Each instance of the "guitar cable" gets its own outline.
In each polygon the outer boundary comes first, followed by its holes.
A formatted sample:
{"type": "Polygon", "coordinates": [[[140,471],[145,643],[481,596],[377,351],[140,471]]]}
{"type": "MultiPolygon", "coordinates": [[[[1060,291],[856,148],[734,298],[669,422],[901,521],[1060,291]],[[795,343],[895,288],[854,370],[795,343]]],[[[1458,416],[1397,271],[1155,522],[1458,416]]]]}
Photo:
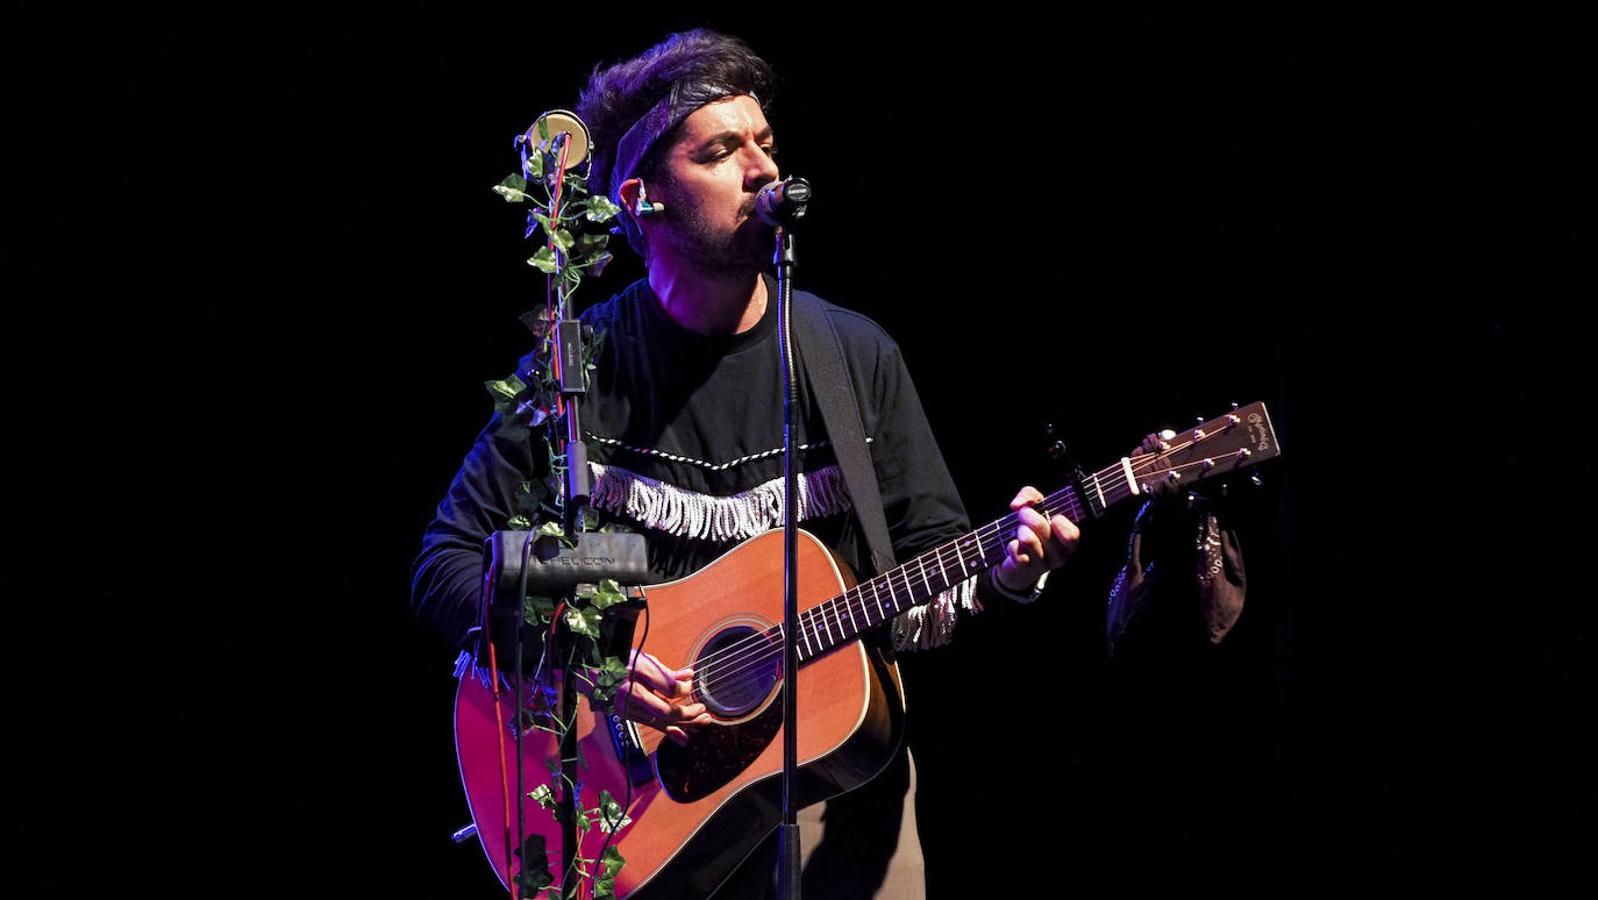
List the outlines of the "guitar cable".
{"type": "MultiPolygon", "coordinates": [[[[516,712],[511,722],[516,751],[516,784],[519,792],[523,784],[521,713],[523,701],[524,680],[521,676],[523,631],[527,573],[533,542],[533,535],[530,531],[524,542],[522,566],[518,583],[518,596],[521,600],[517,612],[514,659],[518,675],[516,687],[516,712]]],[[[510,825],[511,815],[510,785],[504,759],[505,751],[503,731],[496,727],[503,814],[505,823],[503,834],[507,876],[513,900],[519,900],[519,887],[513,867],[514,857],[510,825]]],[[[487,650],[496,722],[504,722],[501,684],[489,597],[486,592],[481,607],[481,627],[487,650]]],[[[517,802],[516,818],[518,838],[524,834],[522,803],[517,802]]]]}
{"type": "MultiPolygon", "coordinates": [[[[525,707],[525,689],[526,681],[523,657],[526,616],[527,579],[536,532],[529,530],[523,542],[522,561],[518,578],[518,605],[515,621],[515,657],[516,691],[513,733],[516,749],[515,779],[516,787],[516,840],[518,851],[526,839],[525,816],[524,733],[522,727],[522,718],[525,707]]],[[[539,671],[549,650],[547,639],[540,648],[539,671]]],[[[512,900],[519,898],[519,884],[512,882],[512,900]]]]}

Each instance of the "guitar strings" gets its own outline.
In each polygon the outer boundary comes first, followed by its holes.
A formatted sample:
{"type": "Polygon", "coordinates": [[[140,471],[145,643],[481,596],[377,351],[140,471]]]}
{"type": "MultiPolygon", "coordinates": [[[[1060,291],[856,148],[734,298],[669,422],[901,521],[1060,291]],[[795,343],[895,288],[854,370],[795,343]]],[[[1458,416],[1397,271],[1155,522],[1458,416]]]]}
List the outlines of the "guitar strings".
{"type": "MultiPolygon", "coordinates": [[[[824,646],[823,631],[834,646],[862,631],[853,615],[857,608],[870,627],[879,623],[872,621],[871,602],[864,597],[868,585],[881,614],[881,597],[876,585],[880,582],[888,587],[895,615],[901,611],[893,586],[894,572],[903,573],[905,587],[913,599],[917,593],[909,568],[919,565],[926,581],[925,561],[930,556],[947,589],[953,586],[947,576],[948,565],[942,557],[949,551],[962,563],[967,559],[964,544],[972,542],[982,569],[991,567],[990,555],[1008,545],[1008,535],[1020,524],[1019,512],[1013,512],[1000,519],[917,556],[890,572],[877,576],[801,613],[801,640],[808,644],[807,631],[815,635],[818,643],[824,646]],[[839,628],[835,638],[827,613],[839,628]],[[849,616],[849,627],[844,625],[844,615],[849,616]]],[[[702,677],[728,681],[736,677],[746,683],[753,670],[766,670],[783,631],[780,625],[737,641],[699,660],[693,669],[702,677]]],[[[1052,517],[1056,512],[1071,512],[1075,520],[1083,519],[1074,486],[1066,486],[1032,507],[1052,517]]],[[[1124,469],[1114,465],[1098,473],[1100,491],[1114,493],[1126,484],[1124,469]]],[[[1158,457],[1187,449],[1195,440],[1158,452],[1130,456],[1134,470],[1148,468],[1158,457]]],[[[1170,467],[1174,470],[1201,463],[1170,467]]]]}
{"type": "MultiPolygon", "coordinates": [[[[816,634],[819,644],[823,631],[831,636],[831,627],[825,614],[830,608],[843,636],[850,634],[842,625],[843,616],[848,614],[857,634],[860,630],[852,617],[857,609],[871,626],[878,623],[871,621],[873,602],[878,608],[878,614],[883,614],[880,585],[887,588],[894,615],[901,611],[899,597],[894,588],[894,572],[902,572],[906,588],[913,597],[915,590],[908,568],[919,563],[924,573],[926,557],[935,557],[934,564],[945,581],[945,589],[953,586],[945,575],[948,565],[944,560],[945,553],[951,554],[956,562],[982,562],[980,569],[989,567],[988,556],[995,548],[989,543],[1019,525],[1019,514],[1013,513],[925,552],[891,571],[875,576],[835,597],[802,612],[800,629],[816,634]],[[871,601],[864,598],[867,587],[871,589],[871,601]]],[[[1082,518],[1080,504],[1074,502],[1074,488],[1067,486],[1035,506],[1049,512],[1071,512],[1078,519],[1082,518]]],[[[696,671],[742,649],[742,645],[765,640],[772,632],[768,630],[723,648],[703,659],[696,671]]],[[[1158,454],[1143,454],[1141,461],[1158,454]]]]}
{"type": "MultiPolygon", "coordinates": [[[[835,597],[801,612],[800,631],[816,634],[818,644],[826,644],[821,638],[823,631],[835,645],[840,638],[834,638],[827,614],[829,610],[843,640],[851,636],[851,631],[843,626],[843,617],[848,614],[855,635],[861,631],[853,617],[857,609],[870,626],[879,623],[872,621],[872,602],[878,607],[877,614],[883,615],[880,585],[887,587],[894,615],[902,611],[893,583],[895,572],[904,572],[905,587],[913,598],[916,592],[908,568],[920,563],[924,573],[927,556],[935,557],[934,565],[945,582],[945,589],[953,586],[946,576],[948,565],[944,560],[945,553],[950,553],[958,563],[969,560],[982,563],[978,571],[990,567],[989,554],[1007,544],[1005,536],[1020,524],[1019,513],[1013,513],[923,553],[890,572],[875,576],[835,597]],[[873,597],[868,601],[864,595],[868,587],[873,597]]],[[[701,659],[695,667],[696,672],[716,672],[716,664],[748,649],[753,644],[769,646],[769,641],[781,638],[781,625],[745,638],[701,659]]],[[[1080,504],[1074,501],[1075,487],[1068,486],[1047,497],[1034,507],[1052,516],[1055,512],[1070,512],[1077,521],[1082,518],[1080,504]]],[[[1115,472],[1121,482],[1109,482],[1112,493],[1125,479],[1119,467],[1111,467],[1100,473],[1115,472]]],[[[1136,467],[1141,468],[1159,453],[1135,455],[1136,467]]],[[[764,664],[761,657],[755,664],[764,664]]]]}
{"type": "MultiPolygon", "coordinates": [[[[822,639],[823,629],[834,646],[864,630],[854,618],[856,608],[870,628],[887,617],[873,621],[870,602],[865,599],[865,588],[873,585],[873,598],[880,607],[881,599],[874,585],[880,581],[888,584],[893,613],[901,612],[899,596],[892,591],[892,573],[884,573],[801,613],[800,631],[815,634],[818,645],[827,646],[822,639]],[[829,607],[837,627],[836,637],[827,616],[829,607]]],[[[781,624],[747,637],[703,658],[693,666],[698,677],[725,682],[738,677],[744,687],[754,671],[764,671],[780,652],[781,624]]],[[[917,592],[908,568],[929,556],[936,557],[935,565],[947,589],[953,586],[945,574],[949,565],[942,560],[943,553],[951,550],[966,560],[961,544],[973,543],[980,571],[990,567],[993,559],[1002,554],[1005,530],[992,524],[928,551],[895,570],[904,572],[905,586],[912,600],[917,592]]],[[[928,579],[926,587],[936,592],[928,579]]],[[[801,641],[809,643],[802,633],[801,641]]]]}
{"type": "MultiPolygon", "coordinates": [[[[873,578],[800,613],[800,631],[815,634],[818,644],[830,649],[822,638],[823,629],[834,647],[862,631],[853,615],[857,608],[870,627],[879,623],[871,620],[870,603],[865,599],[864,588],[870,586],[880,614],[881,598],[876,586],[879,581],[888,587],[895,614],[900,612],[897,596],[893,592],[893,572],[901,572],[910,597],[917,595],[909,568],[919,565],[927,588],[932,588],[925,571],[925,562],[930,556],[947,589],[951,587],[943,554],[951,550],[960,563],[966,560],[962,544],[972,540],[983,569],[993,566],[988,553],[1008,545],[1007,535],[1020,526],[1020,512],[1013,512],[996,521],[921,554],[892,571],[873,578]],[[839,630],[835,638],[826,614],[830,610],[839,630]],[[844,626],[844,615],[849,616],[849,627],[844,626]],[[997,546],[989,546],[997,538],[997,546]]],[[[763,673],[779,651],[782,625],[739,640],[701,659],[693,668],[698,676],[725,682],[737,678],[742,688],[756,672],[763,673]]],[[[1070,512],[1077,521],[1083,517],[1075,486],[1065,486],[1031,507],[1051,518],[1057,512],[1070,512]]],[[[1159,459],[1173,455],[1224,432],[1220,430],[1176,444],[1161,451],[1132,455],[1127,458],[1134,475],[1143,474],[1159,459]]],[[[1090,477],[1101,493],[1116,494],[1129,485],[1123,466],[1110,466],[1090,477]]],[[[1205,465],[1205,459],[1167,467],[1161,472],[1174,472],[1205,465]]],[[[808,645],[807,635],[800,638],[808,645]]]]}
{"type": "MultiPolygon", "coordinates": [[[[902,611],[893,584],[893,572],[901,572],[908,595],[913,599],[917,593],[909,571],[912,565],[920,566],[926,587],[932,588],[924,567],[928,556],[933,557],[935,567],[947,590],[951,586],[943,553],[952,552],[964,571],[966,542],[973,542],[974,561],[983,563],[979,570],[991,567],[988,554],[1007,545],[1006,535],[1020,526],[1019,512],[1014,512],[996,521],[921,554],[892,571],[877,576],[800,613],[801,640],[809,647],[809,634],[815,634],[817,644],[827,649],[862,632],[854,614],[857,608],[870,628],[886,619],[878,583],[888,588],[894,615],[902,611]],[[839,634],[835,637],[826,615],[830,609],[839,634]],[[874,602],[882,619],[873,623],[870,603],[874,602]],[[867,587],[871,588],[871,602],[864,596],[867,587]],[[844,627],[843,616],[849,616],[850,627],[844,627]],[[988,545],[994,538],[1000,539],[997,547],[988,545]]],[[[724,678],[743,675],[752,668],[763,669],[770,660],[772,643],[782,637],[781,625],[742,639],[700,659],[694,666],[697,675],[724,678]],[[729,672],[728,667],[746,663],[729,672]]],[[[1212,432],[1190,432],[1199,436],[1158,451],[1128,455],[1128,466],[1111,465],[1089,477],[1101,493],[1115,494],[1127,485],[1126,467],[1138,474],[1163,457],[1170,456],[1231,430],[1232,425],[1212,432]]],[[[1033,507],[1051,518],[1057,512],[1070,513],[1075,522],[1084,519],[1076,487],[1070,484],[1049,495],[1033,507]]],[[[1176,471],[1205,464],[1201,461],[1168,467],[1165,471],[1176,471]]]]}

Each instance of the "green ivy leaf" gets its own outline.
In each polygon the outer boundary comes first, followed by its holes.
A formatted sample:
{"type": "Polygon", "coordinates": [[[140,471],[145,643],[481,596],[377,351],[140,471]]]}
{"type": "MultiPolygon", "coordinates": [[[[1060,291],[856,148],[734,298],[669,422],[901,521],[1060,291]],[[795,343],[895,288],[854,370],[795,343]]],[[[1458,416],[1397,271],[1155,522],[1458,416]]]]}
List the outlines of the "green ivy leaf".
{"type": "Polygon", "coordinates": [[[596,671],[596,684],[602,687],[614,687],[627,677],[628,673],[627,665],[617,656],[610,656],[605,658],[601,665],[596,671]]]}
{"type": "Polygon", "coordinates": [[[545,623],[549,622],[554,612],[556,605],[555,600],[549,597],[528,594],[524,602],[524,616],[527,621],[545,623]]]}
{"type": "Polygon", "coordinates": [[[620,211],[620,207],[607,197],[596,195],[589,200],[585,215],[588,220],[596,222],[603,222],[615,217],[620,211]]]}
{"type": "Polygon", "coordinates": [[[545,246],[540,248],[527,262],[546,274],[554,274],[558,268],[556,257],[549,247],[545,246]]]}
{"type": "Polygon", "coordinates": [[[594,881],[594,900],[615,900],[615,877],[626,862],[615,846],[609,846],[601,857],[601,869],[594,881]]]}
{"type": "Polygon", "coordinates": [[[596,823],[601,830],[608,834],[613,833],[631,824],[632,820],[621,806],[608,791],[600,790],[600,804],[596,811],[596,823]]]}
{"type": "Polygon", "coordinates": [[[567,626],[575,633],[596,639],[600,636],[599,624],[602,616],[599,611],[590,607],[581,608],[567,607],[564,618],[567,626]]]}
{"type": "Polygon", "coordinates": [[[526,192],[526,180],[519,175],[513,174],[508,176],[499,184],[494,186],[493,190],[501,196],[507,203],[532,202],[533,198],[526,192]]]}
{"type": "Polygon", "coordinates": [[[504,379],[485,382],[485,386],[493,397],[497,400],[514,401],[526,388],[526,384],[515,375],[511,375],[504,379]]]}
{"type": "Polygon", "coordinates": [[[627,599],[625,593],[614,579],[605,578],[598,582],[597,589],[590,601],[591,605],[596,609],[603,610],[619,603],[623,603],[627,599]]]}
{"type": "Polygon", "coordinates": [[[574,244],[575,240],[570,232],[564,229],[557,229],[554,233],[554,244],[560,251],[565,252],[569,251],[574,244]]]}
{"type": "Polygon", "coordinates": [[[519,514],[508,519],[507,524],[514,530],[523,530],[531,527],[531,522],[527,516],[519,514]]]}
{"type": "Polygon", "coordinates": [[[543,156],[537,147],[532,147],[526,155],[526,162],[524,167],[528,177],[541,180],[543,177],[543,156]]]}
{"type": "Polygon", "coordinates": [[[548,784],[541,784],[528,794],[529,799],[535,800],[542,809],[553,811],[558,804],[554,792],[548,784]]]}

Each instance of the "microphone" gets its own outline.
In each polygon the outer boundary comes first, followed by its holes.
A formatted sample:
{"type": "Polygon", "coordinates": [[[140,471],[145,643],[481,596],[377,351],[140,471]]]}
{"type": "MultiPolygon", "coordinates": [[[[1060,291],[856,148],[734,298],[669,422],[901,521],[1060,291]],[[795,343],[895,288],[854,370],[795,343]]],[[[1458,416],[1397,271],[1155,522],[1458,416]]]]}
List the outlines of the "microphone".
{"type": "Polygon", "coordinates": [[[756,215],[764,222],[775,227],[792,228],[805,216],[812,192],[809,182],[803,178],[791,177],[780,181],[774,181],[765,185],[759,190],[755,202],[756,215]]]}

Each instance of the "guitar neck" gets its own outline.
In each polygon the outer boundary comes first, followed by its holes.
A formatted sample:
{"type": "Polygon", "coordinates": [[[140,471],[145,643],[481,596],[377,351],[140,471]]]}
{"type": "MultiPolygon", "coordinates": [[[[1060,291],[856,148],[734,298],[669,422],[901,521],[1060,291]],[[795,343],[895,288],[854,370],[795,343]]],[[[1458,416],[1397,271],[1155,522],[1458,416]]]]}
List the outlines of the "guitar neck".
{"type": "MultiPolygon", "coordinates": [[[[919,555],[901,565],[860,583],[841,594],[800,613],[799,657],[802,662],[851,641],[864,631],[884,623],[911,607],[927,602],[1005,559],[1006,547],[1021,522],[1015,512],[919,555]]],[[[1066,486],[1032,507],[1048,518],[1060,513],[1077,522],[1103,511],[1083,502],[1075,487],[1066,486]]]]}
{"type": "MultiPolygon", "coordinates": [[[[1051,494],[1032,507],[1047,519],[1061,513],[1076,523],[1095,518],[1122,501],[1150,493],[1154,480],[1193,483],[1256,464],[1280,453],[1264,404],[1256,403],[1172,437],[1166,450],[1129,456],[1051,494]]],[[[799,614],[798,654],[801,662],[823,654],[916,605],[924,603],[1004,560],[1007,546],[1020,524],[1019,514],[1013,512],[967,534],[925,552],[892,570],[883,573],[799,614]]]]}

